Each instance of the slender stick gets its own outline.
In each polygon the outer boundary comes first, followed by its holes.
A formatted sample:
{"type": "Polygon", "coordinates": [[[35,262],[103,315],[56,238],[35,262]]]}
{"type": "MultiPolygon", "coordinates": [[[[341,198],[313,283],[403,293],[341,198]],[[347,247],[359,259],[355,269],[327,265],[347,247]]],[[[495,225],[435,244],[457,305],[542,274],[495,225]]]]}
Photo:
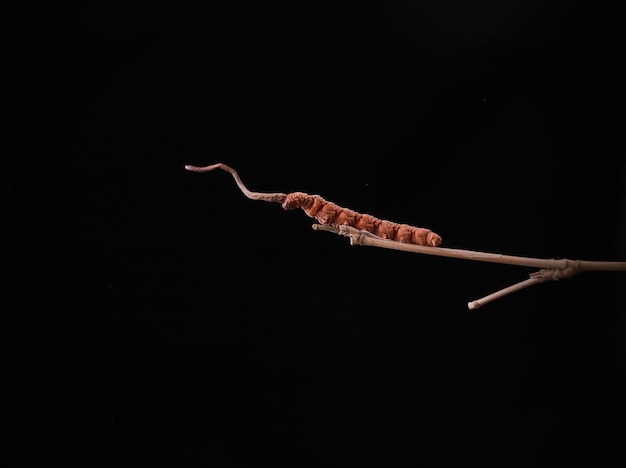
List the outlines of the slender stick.
{"type": "Polygon", "coordinates": [[[351,245],[363,245],[423,254],[486,262],[541,268],[541,270],[531,274],[529,279],[513,285],[477,300],[468,303],[468,308],[472,310],[476,309],[487,303],[519,290],[550,280],[557,280],[569,277],[581,271],[626,271],[626,262],[594,261],[588,261],[564,259],[547,259],[506,255],[468,250],[406,244],[377,237],[370,233],[347,226],[336,227],[327,225],[314,224],[312,229],[330,232],[346,236],[350,238],[351,245]]]}
{"type": "Polygon", "coordinates": [[[468,307],[471,311],[479,308],[485,304],[507,295],[511,293],[515,292],[533,285],[541,283],[542,281],[532,278],[523,281],[502,289],[496,292],[486,296],[480,299],[472,301],[468,303],[468,307]]]}
{"type": "Polygon", "coordinates": [[[462,249],[422,246],[402,243],[380,238],[369,233],[346,226],[336,227],[318,224],[313,224],[313,229],[331,232],[349,237],[352,245],[372,246],[389,249],[468,260],[539,268],[564,270],[568,268],[575,268],[581,271],[602,270],[606,271],[613,270],[626,270],[626,262],[608,262],[571,260],[567,259],[548,259],[507,255],[462,249]]]}

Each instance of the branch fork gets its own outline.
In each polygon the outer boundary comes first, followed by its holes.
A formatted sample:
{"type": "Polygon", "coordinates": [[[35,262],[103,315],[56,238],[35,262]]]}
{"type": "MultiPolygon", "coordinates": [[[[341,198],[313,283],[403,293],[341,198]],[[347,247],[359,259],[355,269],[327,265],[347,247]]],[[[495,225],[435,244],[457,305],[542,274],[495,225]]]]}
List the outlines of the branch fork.
{"type": "Polygon", "coordinates": [[[540,270],[530,274],[528,279],[520,282],[468,303],[468,308],[473,311],[488,303],[507,295],[537,284],[568,278],[582,271],[626,271],[626,262],[587,261],[564,259],[546,259],[505,255],[469,250],[407,244],[378,237],[371,233],[348,226],[335,227],[330,225],[314,224],[312,229],[330,232],[348,237],[351,245],[371,246],[431,255],[487,262],[540,268],[540,270]]]}

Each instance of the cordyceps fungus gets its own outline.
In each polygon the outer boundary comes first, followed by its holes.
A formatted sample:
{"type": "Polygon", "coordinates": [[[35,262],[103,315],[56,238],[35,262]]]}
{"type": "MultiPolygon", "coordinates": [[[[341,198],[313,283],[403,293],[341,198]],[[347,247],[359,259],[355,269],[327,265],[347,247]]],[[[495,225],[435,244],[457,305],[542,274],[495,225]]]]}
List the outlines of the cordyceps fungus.
{"type": "Polygon", "coordinates": [[[249,199],[280,203],[285,210],[290,210],[302,208],[308,216],[315,218],[323,225],[328,225],[336,227],[345,226],[368,232],[384,239],[423,246],[439,246],[442,241],[441,237],[429,229],[402,224],[376,218],[368,214],[363,214],[337,205],[324,199],[318,195],[311,195],[301,192],[295,192],[287,194],[281,193],[267,193],[253,192],[247,189],[234,169],[223,163],[219,163],[203,167],[185,166],[186,169],[195,172],[207,172],[218,168],[227,171],[232,175],[241,190],[249,199]]]}

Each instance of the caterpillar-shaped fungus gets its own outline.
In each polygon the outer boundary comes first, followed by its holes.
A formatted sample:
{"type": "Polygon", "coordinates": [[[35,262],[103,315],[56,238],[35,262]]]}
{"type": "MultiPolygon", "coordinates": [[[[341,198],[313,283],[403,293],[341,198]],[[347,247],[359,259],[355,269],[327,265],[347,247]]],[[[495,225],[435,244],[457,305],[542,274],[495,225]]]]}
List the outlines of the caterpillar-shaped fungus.
{"type": "Polygon", "coordinates": [[[350,209],[344,208],[326,200],[318,195],[311,195],[301,192],[295,192],[287,194],[281,193],[270,193],[252,192],[247,189],[234,169],[222,163],[218,163],[208,166],[200,167],[188,165],[184,168],[194,172],[207,172],[218,168],[227,171],[232,175],[241,191],[250,199],[281,203],[284,210],[290,210],[302,208],[308,216],[313,217],[322,224],[336,226],[349,226],[361,230],[367,231],[382,238],[405,243],[426,246],[440,246],[443,238],[429,229],[402,224],[380,219],[370,215],[359,213],[350,209]]]}

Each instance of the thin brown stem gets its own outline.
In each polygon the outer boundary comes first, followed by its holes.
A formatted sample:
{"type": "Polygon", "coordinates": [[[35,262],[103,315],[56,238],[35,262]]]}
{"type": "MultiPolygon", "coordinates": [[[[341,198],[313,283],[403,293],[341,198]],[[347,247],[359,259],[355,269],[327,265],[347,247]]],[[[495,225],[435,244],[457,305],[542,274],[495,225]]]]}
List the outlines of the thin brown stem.
{"type": "Polygon", "coordinates": [[[212,165],[200,167],[186,164],[185,169],[194,172],[202,173],[203,172],[208,172],[219,168],[230,173],[233,177],[237,185],[244,194],[247,197],[254,200],[258,200],[270,202],[283,203],[287,196],[287,194],[281,193],[266,193],[250,191],[243,183],[238,174],[234,169],[227,165],[222,163],[217,163],[212,165]]]}

